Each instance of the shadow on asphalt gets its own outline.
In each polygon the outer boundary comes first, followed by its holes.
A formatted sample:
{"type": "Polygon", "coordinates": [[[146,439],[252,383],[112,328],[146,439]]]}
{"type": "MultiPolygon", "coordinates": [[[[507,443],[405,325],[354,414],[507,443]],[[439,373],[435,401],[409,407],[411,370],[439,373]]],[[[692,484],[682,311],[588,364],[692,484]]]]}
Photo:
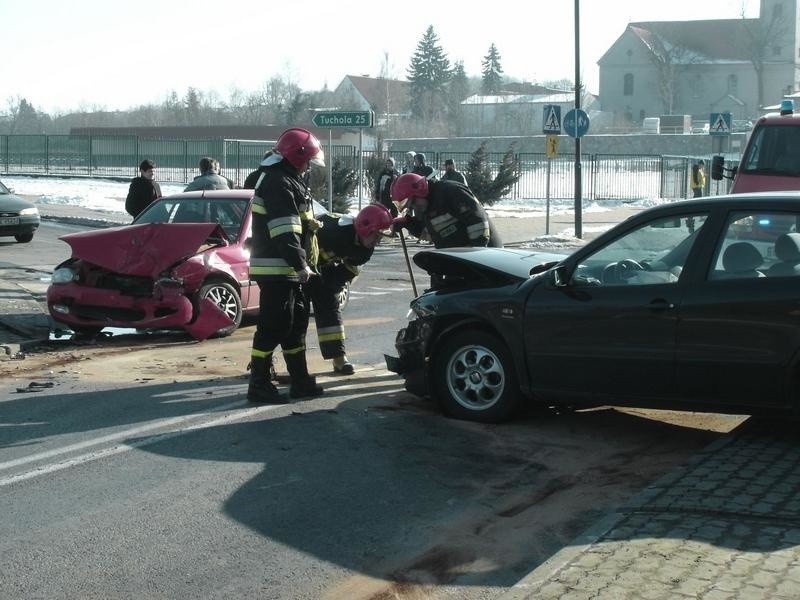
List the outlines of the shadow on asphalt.
{"type": "MultiPolygon", "coordinates": [[[[327,398],[348,398],[327,408],[301,401],[259,414],[250,420],[221,424],[145,444],[147,436],[125,440],[143,452],[195,461],[263,464],[264,470],[234,491],[221,507],[225,514],[258,534],[315,557],[359,573],[398,582],[507,587],[556,552],[593,521],[715,439],[721,434],[673,425],[609,409],[531,415],[503,425],[485,425],[445,419],[433,405],[399,391],[396,377],[379,375],[326,381],[327,398]],[[561,504],[566,511],[589,489],[596,499],[589,507],[579,502],[580,512],[536,529],[542,511],[561,504]],[[509,541],[497,538],[511,521],[534,534],[509,541]]],[[[117,391],[58,395],[21,394],[0,404],[0,420],[4,425],[0,447],[31,446],[50,436],[127,426],[210,410],[243,398],[245,377],[209,381],[135,386],[117,391]]],[[[761,541],[733,536],[722,540],[743,551],[775,551],[794,544],[794,540],[761,541]]],[[[782,439],[786,453],[798,453],[800,445],[787,428],[782,439]]],[[[764,427],[748,426],[745,431],[755,446],[768,434],[764,427]]],[[[719,537],[708,536],[708,543],[721,543],[719,537]]]]}

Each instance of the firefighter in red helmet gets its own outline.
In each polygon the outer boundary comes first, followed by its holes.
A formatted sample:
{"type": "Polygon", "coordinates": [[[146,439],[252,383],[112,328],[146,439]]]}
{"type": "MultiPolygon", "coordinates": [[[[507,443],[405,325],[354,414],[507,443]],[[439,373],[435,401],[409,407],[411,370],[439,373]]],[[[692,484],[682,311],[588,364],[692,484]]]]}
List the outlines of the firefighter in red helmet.
{"type": "Polygon", "coordinates": [[[392,199],[400,204],[402,209],[407,209],[407,214],[399,219],[399,223],[418,238],[426,230],[436,248],[489,246],[490,247],[502,247],[502,243],[496,230],[485,210],[472,191],[466,185],[453,181],[430,181],[419,174],[409,173],[402,175],[395,180],[391,188],[392,199]]]}
{"type": "Polygon", "coordinates": [[[311,195],[302,177],[311,163],[324,164],[324,155],[319,140],[306,129],[291,128],[281,135],[271,153],[262,162],[263,171],[257,180],[252,206],[252,243],[250,263],[250,277],[258,283],[260,291],[260,310],[251,352],[251,369],[247,397],[250,402],[275,404],[288,402],[270,380],[270,367],[275,349],[280,344],[291,380],[289,398],[321,395],[324,391],[307,369],[305,339],[309,317],[309,306],[303,286],[315,275],[317,247],[315,233],[320,224],[314,219],[311,195]]]}
{"type": "Polygon", "coordinates": [[[322,358],[333,360],[333,373],[341,375],[352,375],[356,370],[345,354],[345,334],[339,300],[346,284],[358,275],[360,266],[372,258],[373,251],[392,224],[392,218],[388,209],[380,204],[369,204],[355,216],[330,214],[319,217],[323,225],[317,232],[319,244],[319,277],[312,278],[306,286],[314,308],[314,314],[322,358]]]}

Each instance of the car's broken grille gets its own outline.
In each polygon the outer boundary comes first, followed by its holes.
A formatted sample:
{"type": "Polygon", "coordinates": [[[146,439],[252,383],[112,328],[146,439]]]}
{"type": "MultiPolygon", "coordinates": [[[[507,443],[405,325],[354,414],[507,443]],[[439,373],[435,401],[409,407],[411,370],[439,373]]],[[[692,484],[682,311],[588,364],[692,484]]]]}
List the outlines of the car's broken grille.
{"type": "Polygon", "coordinates": [[[71,314],[81,319],[92,321],[112,321],[133,322],[141,320],[145,317],[145,313],[141,310],[115,307],[95,306],[81,305],[71,307],[71,314]]]}
{"type": "Polygon", "coordinates": [[[97,276],[94,283],[94,287],[105,289],[110,289],[118,291],[125,295],[140,297],[148,297],[152,295],[153,291],[153,280],[148,277],[140,277],[114,274],[106,272],[97,276]]]}

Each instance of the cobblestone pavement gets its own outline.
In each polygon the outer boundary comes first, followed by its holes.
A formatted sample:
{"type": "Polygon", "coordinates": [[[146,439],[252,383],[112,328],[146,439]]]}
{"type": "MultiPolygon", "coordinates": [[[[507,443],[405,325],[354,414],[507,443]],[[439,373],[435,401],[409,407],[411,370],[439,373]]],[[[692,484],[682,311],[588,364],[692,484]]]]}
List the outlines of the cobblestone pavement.
{"type": "Polygon", "coordinates": [[[800,599],[800,441],[797,435],[797,423],[751,419],[731,435],[712,444],[686,464],[668,474],[601,521],[517,584],[503,599],[648,600],[700,599],[711,600],[800,599]]]}

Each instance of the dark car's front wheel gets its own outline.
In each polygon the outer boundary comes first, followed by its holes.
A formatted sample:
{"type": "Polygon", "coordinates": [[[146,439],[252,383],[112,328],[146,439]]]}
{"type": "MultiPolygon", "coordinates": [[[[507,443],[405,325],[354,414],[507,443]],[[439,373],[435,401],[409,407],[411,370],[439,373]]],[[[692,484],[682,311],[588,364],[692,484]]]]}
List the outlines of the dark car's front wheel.
{"type": "Polygon", "coordinates": [[[14,236],[17,242],[20,243],[27,243],[31,242],[34,236],[33,232],[30,232],[26,233],[18,234],[14,236]]]}
{"type": "Polygon", "coordinates": [[[231,334],[238,328],[241,323],[243,315],[242,305],[240,297],[236,289],[230,284],[223,282],[210,282],[203,285],[198,292],[198,299],[208,298],[233,321],[232,325],[222,328],[216,332],[215,337],[224,337],[231,334]]]}
{"type": "Polygon", "coordinates": [[[510,353],[500,338],[489,332],[464,330],[453,333],[437,350],[431,373],[433,390],[445,413],[455,418],[488,423],[495,423],[508,419],[518,407],[520,394],[514,366],[510,353]]]}

